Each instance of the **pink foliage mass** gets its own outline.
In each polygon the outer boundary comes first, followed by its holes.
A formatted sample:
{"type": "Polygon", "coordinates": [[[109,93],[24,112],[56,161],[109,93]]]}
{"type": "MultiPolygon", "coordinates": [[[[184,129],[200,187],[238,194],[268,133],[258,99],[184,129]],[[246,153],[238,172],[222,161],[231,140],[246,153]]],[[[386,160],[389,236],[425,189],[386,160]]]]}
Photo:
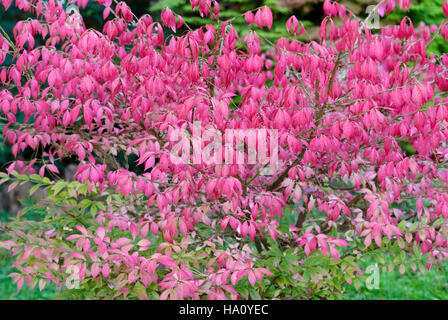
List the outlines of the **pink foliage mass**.
{"type": "MultiPolygon", "coordinates": [[[[117,193],[128,199],[146,199],[140,217],[126,215],[126,211],[101,210],[97,217],[98,227],[89,230],[79,224],[66,240],[76,245],[73,250],[29,247],[14,249],[14,241],[2,244],[26,257],[64,256],[63,270],[72,264],[79,267],[79,279],[102,277],[106,279],[126,269],[124,284],[142,283],[146,287],[156,282],[162,299],[202,298],[216,299],[239,298],[236,286],[243,278],[253,285],[272,273],[268,269],[255,267],[257,251],[249,246],[230,245],[220,250],[226,235],[268,247],[268,238],[287,246],[304,250],[306,256],[318,253],[339,260],[341,250],[348,250],[357,241],[366,246],[381,246],[385,237],[412,251],[416,246],[429,255],[428,267],[447,257],[446,223],[434,224],[440,217],[448,218],[447,170],[448,78],[448,55],[430,56],[425,50],[439,32],[447,36],[445,20],[438,26],[413,25],[406,17],[398,26],[387,26],[374,33],[341,5],[328,1],[323,4],[326,16],[319,31],[320,42],[303,42],[296,39],[304,32],[303,24],[292,16],[285,25],[292,39],[281,38],[264,51],[255,27],[271,29],[274,16],[268,7],[259,8],[240,16],[254,29],[244,35],[238,34],[229,21],[179,33],[184,23],[179,15],[167,8],[161,13],[161,23],[155,22],[149,14],[137,19],[125,3],[100,0],[106,21],[102,32],[86,28],[78,11],[69,12],[60,1],[15,0],[17,7],[32,14],[34,18],[16,23],[13,40],[0,35],[0,62],[9,54],[14,63],[0,68],[0,110],[5,124],[3,133],[15,157],[27,149],[42,150],[43,163],[16,161],[7,170],[30,174],[59,173],[55,162],[72,156],[79,163],[74,179],[101,193],[117,193]],[[260,175],[262,164],[173,164],[170,160],[171,143],[168,138],[174,127],[192,130],[194,121],[219,130],[273,128],[279,133],[279,167],[271,176],[260,175]],[[199,224],[215,229],[213,235],[201,244],[210,248],[206,269],[198,271],[171,255],[190,249],[199,224]],[[116,161],[118,153],[138,156],[136,163],[145,173],[137,174],[116,161]],[[278,229],[279,220],[292,204],[296,204],[295,220],[287,231],[278,229]],[[417,229],[399,228],[399,224],[413,219],[421,222],[417,229]],[[162,239],[156,252],[144,256],[154,238],[162,239]],[[129,237],[112,238],[115,229],[129,232],[129,237]],[[417,199],[415,207],[405,209],[399,205],[417,199]],[[402,147],[408,142],[416,153],[406,153],[402,147]],[[164,31],[179,32],[167,38],[164,31]]],[[[203,16],[219,17],[219,5],[213,0],[195,0],[190,3],[203,16]]],[[[37,271],[31,266],[12,275],[20,288],[37,271]]],[[[379,7],[385,14],[396,6],[408,10],[410,1],[387,0],[379,7]]],[[[129,294],[129,286],[118,286],[117,295],[129,294]]],[[[76,0],[71,2],[84,9],[88,0],[76,0]]],[[[44,278],[60,283],[49,271],[44,278]]],[[[0,0],[6,10],[11,4],[11,0],[0,0]]],[[[442,11],[448,13],[446,2],[442,11]]]]}

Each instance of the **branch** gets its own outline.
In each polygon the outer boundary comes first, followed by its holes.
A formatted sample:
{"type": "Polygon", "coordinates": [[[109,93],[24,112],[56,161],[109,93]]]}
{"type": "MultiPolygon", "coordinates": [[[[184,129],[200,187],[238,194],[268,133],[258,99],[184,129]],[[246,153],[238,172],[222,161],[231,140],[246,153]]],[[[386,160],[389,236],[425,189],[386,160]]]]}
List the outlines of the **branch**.
{"type": "Polygon", "coordinates": [[[269,191],[273,191],[278,188],[283,181],[286,177],[287,176],[290,169],[298,165],[303,156],[304,152],[305,151],[302,151],[298,158],[284,170],[272,184],[268,186],[267,190],[269,191]]]}

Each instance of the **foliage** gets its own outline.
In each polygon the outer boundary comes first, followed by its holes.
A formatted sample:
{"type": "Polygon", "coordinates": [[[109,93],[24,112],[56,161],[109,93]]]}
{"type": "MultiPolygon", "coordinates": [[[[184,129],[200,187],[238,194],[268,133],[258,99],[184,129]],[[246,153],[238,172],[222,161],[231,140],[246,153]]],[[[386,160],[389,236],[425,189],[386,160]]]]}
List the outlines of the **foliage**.
{"type": "MultiPolygon", "coordinates": [[[[288,16],[288,10],[280,5],[278,1],[274,0],[265,0],[257,1],[239,0],[227,1],[220,4],[221,10],[218,18],[198,16],[190,3],[180,0],[160,0],[149,7],[148,11],[155,16],[167,7],[168,7],[174,12],[181,15],[187,25],[194,29],[210,24],[216,28],[221,21],[232,19],[232,25],[239,34],[244,34],[253,29],[245,21],[241,13],[266,6],[270,8],[275,18],[271,30],[257,30],[257,35],[266,41],[274,42],[282,37],[289,36],[284,26],[288,16]]],[[[311,25],[310,21],[304,21],[305,25],[311,25]]]]}
{"type": "MultiPolygon", "coordinates": [[[[202,299],[338,299],[348,283],[359,289],[369,276],[362,265],[375,260],[383,272],[397,270],[402,275],[407,269],[423,271],[442,263],[447,255],[448,175],[446,169],[448,107],[446,97],[448,56],[428,56],[425,51],[439,32],[447,39],[448,27],[443,21],[438,28],[414,27],[407,18],[374,34],[342,5],[328,1],[324,3],[325,16],[319,31],[320,41],[301,42],[295,37],[303,34],[302,22],[293,17],[287,20],[284,31],[292,34],[273,44],[258,35],[255,28],[273,30],[273,12],[265,5],[239,17],[254,29],[239,35],[217,3],[209,0],[190,1],[193,9],[216,22],[196,29],[179,30],[187,21],[166,7],[161,13],[160,24],[147,14],[137,20],[124,2],[101,1],[105,22],[102,32],[86,28],[77,7],[86,7],[88,0],[69,3],[17,0],[16,5],[36,18],[17,22],[12,40],[5,33],[0,37],[1,59],[13,61],[0,69],[0,106],[5,136],[14,157],[31,150],[37,155],[32,161],[16,160],[0,176],[0,183],[8,184],[9,191],[22,184],[31,185],[27,207],[16,217],[0,226],[7,237],[0,245],[12,255],[16,271],[10,274],[19,289],[25,284],[43,289],[52,283],[67,298],[202,299]],[[252,162],[250,151],[243,153],[243,161],[236,160],[240,150],[231,155],[216,147],[228,131],[254,129],[269,133],[270,142],[278,143],[266,146],[271,162],[252,162]],[[67,158],[79,164],[72,181],[59,178],[58,165],[67,158]],[[416,152],[409,153],[400,146],[410,143],[416,152]],[[46,196],[33,197],[40,188],[46,196]],[[385,261],[384,254],[393,256],[392,261],[385,261]],[[204,134],[220,133],[212,139],[204,134]],[[46,45],[36,46],[36,38],[46,45]]],[[[395,1],[388,0],[376,7],[383,14],[391,13],[395,1]]],[[[243,147],[252,145],[247,136],[238,138],[243,147]]],[[[409,0],[396,2],[401,9],[409,9],[409,0]]],[[[7,9],[11,0],[0,0],[7,9]]],[[[448,3],[441,8],[448,16],[448,3]]]]}
{"type": "MultiPolygon", "coordinates": [[[[438,26],[442,20],[446,18],[446,17],[440,9],[442,6],[444,0],[421,0],[411,6],[409,12],[406,13],[407,16],[411,18],[414,24],[417,25],[420,23],[423,23],[429,26],[432,25],[438,26]]],[[[446,41],[439,34],[428,48],[428,53],[431,54],[441,55],[442,53],[447,52],[448,46],[446,41]]],[[[403,14],[399,11],[395,11],[388,16],[388,20],[393,21],[399,21],[403,18],[403,14]]]]}

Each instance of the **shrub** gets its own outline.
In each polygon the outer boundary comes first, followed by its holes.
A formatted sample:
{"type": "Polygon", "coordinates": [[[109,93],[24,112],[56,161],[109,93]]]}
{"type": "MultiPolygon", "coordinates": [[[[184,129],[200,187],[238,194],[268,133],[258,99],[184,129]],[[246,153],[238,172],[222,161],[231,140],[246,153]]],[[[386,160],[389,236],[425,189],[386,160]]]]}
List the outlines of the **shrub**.
{"type": "MultiPolygon", "coordinates": [[[[16,6],[36,17],[16,23],[13,40],[5,34],[0,38],[1,60],[12,57],[12,64],[0,69],[0,104],[4,135],[14,157],[30,149],[35,152],[35,160],[13,162],[1,176],[1,183],[9,183],[9,191],[24,182],[32,185],[27,207],[13,220],[1,225],[6,239],[0,244],[14,256],[16,272],[11,274],[19,289],[25,284],[42,288],[52,282],[69,297],[164,299],[269,299],[340,298],[346,283],[359,287],[367,275],[358,262],[373,257],[385,270],[426,269],[437,266],[447,255],[447,146],[447,56],[426,55],[426,49],[438,33],[447,38],[448,25],[443,20],[438,27],[414,26],[409,19],[374,32],[341,5],[326,0],[319,42],[300,42],[296,37],[305,33],[302,24],[293,16],[285,24],[291,35],[262,50],[256,28],[272,28],[272,13],[267,6],[240,15],[253,29],[238,35],[230,21],[219,21],[219,4],[210,0],[191,1],[192,8],[217,21],[217,28],[210,25],[165,38],[164,31],[176,32],[183,24],[182,18],[167,7],[161,14],[161,25],[146,14],[137,20],[124,2],[98,1],[104,8],[104,31],[85,29],[78,7],[86,7],[87,0],[69,2],[16,0],[16,6]],[[230,131],[247,129],[247,135],[236,139],[246,152],[215,148],[230,131]],[[67,157],[79,164],[71,182],[59,178],[58,164],[67,157]],[[257,160],[265,147],[270,161],[253,161],[251,133],[256,132],[257,160]],[[380,255],[388,252],[394,256],[393,263],[386,264],[380,255]],[[32,198],[38,189],[45,189],[46,195],[32,198]],[[416,152],[406,152],[405,145],[411,145],[416,152]],[[261,133],[271,142],[266,146],[261,133]]],[[[382,16],[393,10],[396,1],[388,0],[376,6],[382,16]]],[[[409,1],[401,0],[397,5],[406,11],[409,1]]],[[[12,0],[0,0],[7,9],[12,0]]],[[[448,15],[448,3],[441,8],[448,15]]]]}

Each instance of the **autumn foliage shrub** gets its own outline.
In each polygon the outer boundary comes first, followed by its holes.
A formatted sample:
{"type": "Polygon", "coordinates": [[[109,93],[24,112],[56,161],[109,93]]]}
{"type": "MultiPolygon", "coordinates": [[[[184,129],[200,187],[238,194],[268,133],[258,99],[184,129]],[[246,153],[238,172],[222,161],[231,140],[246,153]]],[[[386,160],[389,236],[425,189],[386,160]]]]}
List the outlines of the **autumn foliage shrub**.
{"type": "MultiPolygon", "coordinates": [[[[192,8],[215,22],[194,31],[184,24],[181,16],[166,7],[158,23],[148,14],[137,19],[124,2],[98,1],[104,8],[104,30],[86,29],[80,13],[88,0],[67,2],[35,0],[15,0],[15,5],[35,17],[16,23],[13,39],[3,32],[0,38],[0,62],[12,58],[12,64],[0,68],[0,111],[4,137],[16,159],[0,177],[10,190],[21,183],[31,184],[29,204],[15,219],[1,225],[2,237],[1,247],[11,252],[17,271],[10,275],[20,290],[23,284],[43,288],[52,282],[70,297],[93,298],[186,299],[270,299],[341,298],[346,285],[362,286],[368,275],[359,263],[372,257],[383,270],[433,269],[447,257],[448,178],[447,163],[448,77],[448,56],[427,55],[426,49],[437,34],[448,37],[446,21],[435,27],[415,26],[406,17],[399,25],[373,30],[343,6],[326,0],[319,42],[302,42],[296,38],[307,34],[300,21],[292,16],[285,25],[291,36],[270,44],[256,34],[259,28],[270,30],[274,17],[268,7],[257,8],[238,17],[250,25],[253,31],[239,35],[230,21],[219,20],[219,3],[209,0],[190,1],[192,8]],[[276,169],[264,175],[265,163],[214,163],[205,159],[173,163],[173,131],[179,129],[192,134],[196,122],[203,130],[268,129],[277,132],[278,156],[276,169]],[[72,180],[60,179],[58,166],[64,158],[79,164],[72,180]],[[19,155],[33,149],[34,159],[25,162],[19,155]],[[391,253],[394,262],[386,264],[382,255],[391,253]],[[44,189],[46,196],[32,197],[38,189],[44,189]],[[166,31],[176,32],[174,36],[164,37],[166,31]],[[260,49],[262,42],[269,47],[265,52],[260,49]]],[[[386,0],[375,8],[382,17],[395,9],[408,10],[410,1],[386,0]]],[[[198,148],[206,148],[212,139],[202,137],[198,148]]],[[[13,0],[0,0],[7,10],[13,0]]],[[[441,8],[448,15],[448,3],[441,8]]],[[[276,151],[268,146],[271,158],[276,151]]]]}

